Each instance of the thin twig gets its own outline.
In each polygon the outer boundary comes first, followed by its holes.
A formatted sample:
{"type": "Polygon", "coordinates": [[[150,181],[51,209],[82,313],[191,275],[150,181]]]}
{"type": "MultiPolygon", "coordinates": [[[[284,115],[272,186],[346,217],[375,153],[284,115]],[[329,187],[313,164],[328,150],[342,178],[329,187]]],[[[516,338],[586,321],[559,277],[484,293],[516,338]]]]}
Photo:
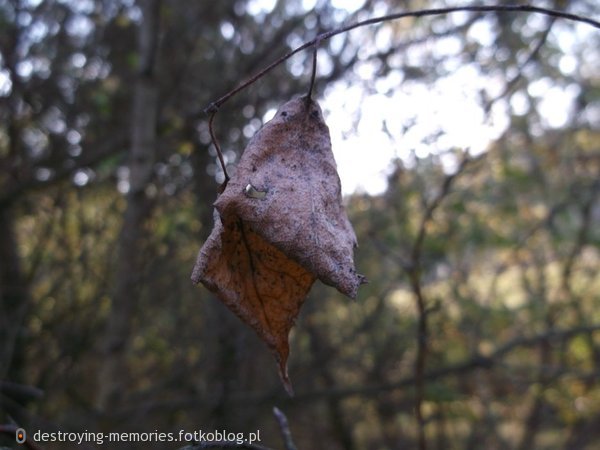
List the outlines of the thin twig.
{"type": "Polygon", "coordinates": [[[425,423],[425,419],[423,413],[423,403],[425,399],[425,375],[426,361],[428,349],[428,325],[425,299],[422,292],[420,280],[420,270],[415,267],[408,273],[413,292],[415,296],[418,314],[417,341],[417,353],[415,361],[415,415],[417,423],[418,441],[418,446],[419,450],[426,450],[425,423]]]}
{"type": "Polygon", "coordinates": [[[294,55],[314,45],[319,42],[360,27],[410,17],[421,17],[446,14],[457,12],[477,12],[481,13],[498,12],[529,12],[584,23],[600,29],[600,22],[590,18],[562,11],[528,5],[492,5],[482,6],[467,6],[427,9],[397,13],[373,18],[347,25],[337,29],[322,33],[316,37],[282,56],[261,70],[256,74],[238,86],[207,106],[204,110],[205,113],[214,113],[230,98],[253,83],[257,81],[273,69],[294,55]]]}
{"type": "Polygon", "coordinates": [[[314,45],[313,51],[312,64],[312,70],[309,88],[307,98],[307,102],[310,102],[312,98],[312,94],[315,82],[316,74],[317,62],[317,58],[318,46],[320,42],[319,39],[314,45]]]}
{"type": "Polygon", "coordinates": [[[426,300],[421,287],[421,270],[422,252],[428,225],[432,218],[435,211],[445,197],[449,194],[452,184],[456,177],[463,172],[472,159],[466,151],[456,172],[446,176],[439,193],[427,206],[419,227],[419,230],[412,249],[410,263],[406,270],[415,299],[418,314],[417,335],[417,352],[415,360],[415,370],[414,374],[415,382],[415,415],[417,423],[418,443],[419,450],[426,450],[425,426],[426,422],[423,413],[423,403],[425,399],[425,374],[427,355],[429,350],[428,341],[428,312],[426,300]]]}
{"type": "Polygon", "coordinates": [[[212,449],[216,450],[221,449],[234,449],[257,450],[273,450],[271,449],[260,445],[245,443],[239,443],[228,441],[216,441],[212,442],[204,442],[181,448],[180,450],[201,450],[212,449]]]}
{"type": "Polygon", "coordinates": [[[224,175],[224,181],[221,189],[224,190],[230,178],[227,172],[226,166],[220,146],[214,132],[213,125],[214,119],[218,109],[213,109],[210,114],[209,123],[209,131],[213,144],[215,147],[224,175]]]}
{"type": "Polygon", "coordinates": [[[526,66],[527,66],[536,59],[540,51],[546,42],[552,28],[557,18],[552,17],[547,27],[543,32],[540,38],[527,57],[518,67],[517,73],[507,81],[502,92],[487,102],[484,108],[484,113],[489,114],[493,105],[499,100],[503,98],[511,92],[511,91],[523,76],[523,72],[526,66]]]}
{"type": "MultiPolygon", "coordinates": [[[[449,376],[470,374],[474,369],[489,369],[502,365],[502,360],[515,350],[525,347],[531,347],[539,344],[544,341],[558,342],[565,342],[580,335],[600,335],[600,323],[589,325],[573,327],[574,328],[548,330],[541,333],[516,337],[500,345],[489,353],[485,354],[476,353],[464,359],[460,362],[436,369],[426,371],[423,378],[427,381],[436,381],[449,376]]],[[[321,401],[325,398],[333,398],[340,399],[344,398],[374,396],[385,394],[389,395],[393,392],[399,390],[405,390],[416,384],[415,373],[396,381],[374,385],[361,385],[332,388],[307,392],[297,395],[294,400],[295,404],[317,400],[321,401]]]]}
{"type": "Polygon", "coordinates": [[[467,6],[427,9],[397,13],[373,18],[347,25],[337,29],[322,33],[316,37],[282,56],[261,70],[256,74],[206,107],[203,112],[210,115],[209,122],[209,131],[225,176],[225,180],[221,187],[222,192],[225,188],[229,179],[221,149],[215,136],[213,128],[214,117],[221,106],[230,98],[264,76],[273,69],[297,53],[310,47],[314,47],[312,72],[307,102],[310,102],[316,75],[317,46],[320,42],[342,33],[361,27],[408,17],[421,17],[446,14],[457,12],[477,12],[481,13],[496,12],[527,12],[541,14],[555,18],[561,18],[587,24],[600,29],[600,22],[592,19],[574,14],[556,10],[528,5],[492,5],[488,6],[467,6]]]}
{"type": "Polygon", "coordinates": [[[284,444],[286,450],[297,450],[297,449],[293,441],[287,418],[283,412],[276,407],[273,407],[273,412],[278,422],[281,432],[284,444]]]}

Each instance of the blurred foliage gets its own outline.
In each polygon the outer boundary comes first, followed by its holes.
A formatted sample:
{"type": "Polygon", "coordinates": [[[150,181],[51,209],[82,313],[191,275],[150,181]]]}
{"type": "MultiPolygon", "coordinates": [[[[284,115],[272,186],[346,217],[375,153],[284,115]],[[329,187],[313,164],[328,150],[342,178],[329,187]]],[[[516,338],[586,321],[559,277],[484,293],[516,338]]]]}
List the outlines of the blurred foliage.
{"type": "MultiPolygon", "coordinates": [[[[336,8],[337,2],[261,2],[250,0],[210,2],[159,1],[158,41],[151,78],[158,93],[155,152],[151,177],[142,193],[145,209],[138,215],[140,240],[129,247],[122,233],[135,197],[129,190],[134,161],[128,158],[136,123],[132,113],[136,86],[145,79],[140,43],[141,3],[133,0],[0,0],[0,423],[16,422],[31,431],[98,431],[261,430],[262,444],[281,449],[279,431],[270,411],[275,404],[286,411],[298,449],[400,449],[416,447],[415,382],[418,312],[410,275],[416,260],[428,325],[424,409],[428,449],[593,449],[600,443],[600,125],[600,35],[574,23],[521,14],[443,16],[399,21],[348,33],[323,46],[319,93],[338,82],[378,92],[375,81],[399,76],[389,92],[417,85],[429,88],[458,67],[472,66],[495,82],[495,91],[480,89],[481,107],[491,117],[504,116],[507,126],[482,154],[444,145],[443,134],[429,136],[427,144],[437,149],[426,155],[396,143],[408,155],[393,161],[386,192],[376,197],[357,193],[347,199],[349,215],[358,235],[357,266],[370,280],[353,303],[322,284],[314,287],[293,333],[290,372],[298,396],[289,400],[281,389],[273,360],[262,344],[204,289],[190,285],[189,277],[198,248],[212,226],[212,205],[220,175],[202,108],[287,50],[340,23],[396,10],[440,6],[442,1],[364,1],[355,12],[336,8]],[[99,399],[105,379],[107,325],[115,311],[116,286],[124,251],[135,251],[140,263],[127,274],[133,287],[118,294],[129,305],[126,330],[116,351],[126,366],[118,378],[118,395],[106,402],[99,399]],[[554,89],[573,94],[565,123],[554,125],[544,103],[554,89]],[[452,36],[455,52],[434,51],[435,43],[452,36]],[[13,387],[11,382],[43,390],[43,397],[13,387]]],[[[306,88],[310,53],[299,55],[227,103],[217,115],[217,133],[232,171],[239,151],[262,123],[265,113],[306,88]]],[[[598,18],[595,0],[548,1],[542,4],[598,18]]],[[[415,123],[395,124],[409,134],[415,123]]],[[[0,445],[14,445],[14,439],[0,437],[0,445]]],[[[359,120],[360,110],[347,112],[359,120]]]]}

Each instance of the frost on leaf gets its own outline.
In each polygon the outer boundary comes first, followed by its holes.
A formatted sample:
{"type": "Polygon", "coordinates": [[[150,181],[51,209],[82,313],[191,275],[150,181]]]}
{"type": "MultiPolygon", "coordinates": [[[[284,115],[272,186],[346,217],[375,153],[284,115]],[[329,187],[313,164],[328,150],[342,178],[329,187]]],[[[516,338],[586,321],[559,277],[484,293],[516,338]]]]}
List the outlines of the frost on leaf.
{"type": "Polygon", "coordinates": [[[244,152],[233,176],[215,203],[215,224],[210,236],[200,251],[192,276],[194,283],[201,282],[218,296],[230,309],[255,330],[275,354],[279,364],[280,374],[286,388],[291,391],[286,365],[289,352],[288,335],[309,290],[316,278],[354,299],[364,278],[354,270],[353,249],[356,245],[356,237],[341,202],[341,190],[327,126],[317,103],[304,97],[289,101],[280,108],[273,119],[264,125],[251,140],[244,152]]]}

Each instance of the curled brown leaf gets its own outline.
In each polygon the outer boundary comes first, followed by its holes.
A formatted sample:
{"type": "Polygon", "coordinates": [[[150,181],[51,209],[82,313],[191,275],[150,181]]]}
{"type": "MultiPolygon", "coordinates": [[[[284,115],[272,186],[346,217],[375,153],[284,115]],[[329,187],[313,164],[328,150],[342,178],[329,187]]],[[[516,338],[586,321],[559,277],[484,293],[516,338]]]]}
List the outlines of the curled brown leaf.
{"type": "Polygon", "coordinates": [[[273,118],[250,141],[233,176],[215,203],[215,226],[209,238],[200,251],[192,277],[194,282],[200,282],[216,293],[221,300],[246,323],[252,327],[274,352],[279,363],[280,374],[287,388],[291,389],[287,375],[286,364],[289,352],[288,335],[307,294],[316,278],[354,299],[360,284],[365,282],[365,278],[355,272],[352,249],[356,246],[356,237],[342,205],[340,181],[332,151],[328,128],[324,121],[320,107],[315,101],[303,97],[289,101],[281,107],[273,118]]]}

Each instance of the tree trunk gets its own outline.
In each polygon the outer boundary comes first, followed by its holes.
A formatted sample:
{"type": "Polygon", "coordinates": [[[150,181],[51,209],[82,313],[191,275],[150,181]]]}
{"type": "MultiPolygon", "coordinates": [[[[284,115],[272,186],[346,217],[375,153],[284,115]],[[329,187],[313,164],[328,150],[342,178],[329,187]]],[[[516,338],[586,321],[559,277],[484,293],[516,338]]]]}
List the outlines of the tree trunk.
{"type": "Polygon", "coordinates": [[[144,16],[139,28],[138,43],[140,62],[138,76],[134,87],[129,168],[130,183],[123,223],[119,239],[118,260],[116,265],[115,288],[102,346],[102,361],[99,376],[97,406],[103,410],[114,406],[115,402],[123,394],[127,380],[127,352],[131,334],[131,323],[135,315],[137,305],[143,286],[143,269],[144,265],[143,250],[146,243],[147,233],[145,225],[153,210],[153,201],[146,196],[145,190],[152,178],[156,151],[156,131],[158,104],[158,90],[154,77],[154,70],[157,47],[160,0],[140,0],[139,5],[144,16]]]}

